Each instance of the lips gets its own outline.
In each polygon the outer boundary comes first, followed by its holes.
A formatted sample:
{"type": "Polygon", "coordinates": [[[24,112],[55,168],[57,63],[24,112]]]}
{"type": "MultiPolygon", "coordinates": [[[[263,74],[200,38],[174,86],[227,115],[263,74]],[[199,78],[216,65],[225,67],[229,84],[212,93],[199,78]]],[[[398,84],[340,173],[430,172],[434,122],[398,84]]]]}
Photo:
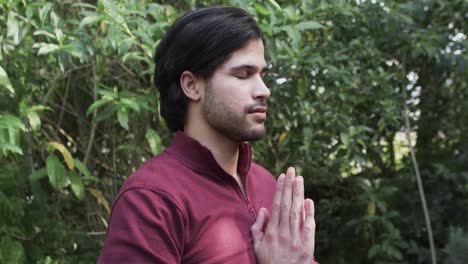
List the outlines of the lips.
{"type": "Polygon", "coordinates": [[[266,113],[267,107],[261,106],[257,107],[255,107],[252,109],[247,112],[249,113],[266,113]]]}
{"type": "Polygon", "coordinates": [[[253,115],[257,121],[257,122],[261,122],[263,123],[266,119],[266,115],[267,107],[265,106],[258,106],[249,110],[248,113],[253,115]]]}

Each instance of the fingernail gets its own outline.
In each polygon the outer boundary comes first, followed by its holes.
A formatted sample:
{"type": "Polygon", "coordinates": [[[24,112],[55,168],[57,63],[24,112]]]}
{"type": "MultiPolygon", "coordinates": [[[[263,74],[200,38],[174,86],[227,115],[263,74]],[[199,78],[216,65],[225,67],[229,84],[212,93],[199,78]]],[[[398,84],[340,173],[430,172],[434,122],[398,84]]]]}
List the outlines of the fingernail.
{"type": "Polygon", "coordinates": [[[284,179],[285,175],[283,174],[281,174],[278,179],[278,183],[282,184],[284,181],[284,179]]]}
{"type": "Polygon", "coordinates": [[[297,188],[300,188],[302,184],[302,181],[300,179],[296,179],[296,180],[295,184],[297,188]]]}

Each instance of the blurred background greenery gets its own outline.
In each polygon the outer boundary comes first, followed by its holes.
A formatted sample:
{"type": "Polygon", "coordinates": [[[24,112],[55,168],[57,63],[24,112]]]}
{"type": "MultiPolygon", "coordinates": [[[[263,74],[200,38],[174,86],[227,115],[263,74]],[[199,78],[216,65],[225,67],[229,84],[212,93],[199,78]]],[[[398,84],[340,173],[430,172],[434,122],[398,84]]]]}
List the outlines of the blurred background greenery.
{"type": "Polygon", "coordinates": [[[316,201],[317,235],[316,257],[322,263],[430,263],[429,239],[410,152],[410,138],[424,186],[437,256],[440,263],[468,263],[468,59],[467,50],[468,0],[462,0],[366,0],[313,0],[151,1],[139,0],[60,1],[0,0],[0,263],[94,263],[103,244],[112,202],[124,180],[140,165],[170,143],[171,134],[158,113],[158,94],[152,85],[153,55],[163,33],[176,18],[188,10],[212,4],[234,5],[244,8],[257,19],[267,38],[267,56],[271,69],[267,81],[273,93],[269,105],[268,134],[266,138],[254,144],[254,159],[277,175],[292,164],[304,175],[307,195],[316,201]],[[405,114],[409,119],[409,127],[405,126],[405,114]]]}

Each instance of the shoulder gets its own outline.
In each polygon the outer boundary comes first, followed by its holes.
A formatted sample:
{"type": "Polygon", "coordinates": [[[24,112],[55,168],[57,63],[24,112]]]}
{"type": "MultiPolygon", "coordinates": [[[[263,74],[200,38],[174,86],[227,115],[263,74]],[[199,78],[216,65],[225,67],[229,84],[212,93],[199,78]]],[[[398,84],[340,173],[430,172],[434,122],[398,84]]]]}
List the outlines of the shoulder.
{"type": "Polygon", "coordinates": [[[176,203],[181,202],[179,201],[178,193],[184,188],[184,179],[188,178],[183,176],[188,174],[188,169],[184,166],[176,159],[175,159],[165,151],[147,161],[132,174],[125,182],[120,191],[119,196],[128,192],[133,192],[136,190],[146,190],[168,199],[176,203]]]}

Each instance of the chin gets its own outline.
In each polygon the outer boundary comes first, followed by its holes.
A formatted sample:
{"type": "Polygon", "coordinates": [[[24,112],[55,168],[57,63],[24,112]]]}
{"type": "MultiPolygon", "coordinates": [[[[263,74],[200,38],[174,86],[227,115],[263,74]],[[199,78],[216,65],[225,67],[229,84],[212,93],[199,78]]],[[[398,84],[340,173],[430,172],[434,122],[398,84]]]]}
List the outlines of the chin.
{"type": "Polygon", "coordinates": [[[249,133],[248,137],[243,141],[256,141],[261,139],[265,136],[266,132],[266,131],[263,125],[261,128],[254,128],[249,131],[249,133]]]}

